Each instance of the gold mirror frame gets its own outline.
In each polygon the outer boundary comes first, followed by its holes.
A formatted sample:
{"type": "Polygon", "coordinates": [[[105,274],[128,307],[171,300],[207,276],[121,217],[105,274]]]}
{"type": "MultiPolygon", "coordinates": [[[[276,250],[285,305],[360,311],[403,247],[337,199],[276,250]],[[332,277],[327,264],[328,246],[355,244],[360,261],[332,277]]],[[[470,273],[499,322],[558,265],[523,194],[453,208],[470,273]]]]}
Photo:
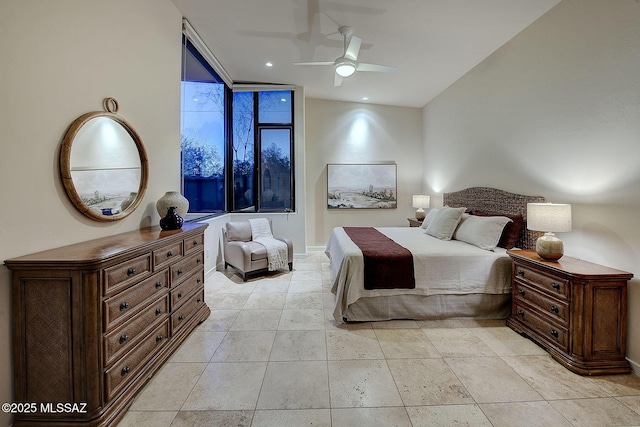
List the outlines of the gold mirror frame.
{"type": "Polygon", "coordinates": [[[106,222],[124,219],[132,213],[142,201],[148,182],[148,161],[146,151],[139,135],[133,127],[123,118],[117,115],[118,103],[114,98],[105,98],[103,102],[104,111],[97,111],[84,114],[71,123],[64,136],[59,157],[61,179],[66,192],[74,206],[84,215],[94,220],[106,222]],[[78,192],[72,176],[71,154],[74,141],[78,142],[76,138],[83,127],[96,118],[107,118],[119,124],[131,138],[139,155],[140,165],[140,174],[139,185],[135,197],[128,206],[116,213],[112,213],[111,209],[101,209],[87,204],[78,192]]]}

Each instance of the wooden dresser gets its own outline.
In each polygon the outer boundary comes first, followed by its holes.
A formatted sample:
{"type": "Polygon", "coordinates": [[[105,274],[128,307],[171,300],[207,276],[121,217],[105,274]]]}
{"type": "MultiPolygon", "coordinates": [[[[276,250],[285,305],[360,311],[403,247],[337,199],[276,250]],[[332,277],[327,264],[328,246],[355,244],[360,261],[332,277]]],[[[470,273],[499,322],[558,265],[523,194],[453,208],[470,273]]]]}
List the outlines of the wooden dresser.
{"type": "Polygon", "coordinates": [[[633,274],[565,256],[557,262],[542,261],[535,251],[511,250],[507,252],[513,260],[512,313],[506,324],[516,331],[526,335],[542,346],[558,361],[573,372],[584,375],[596,375],[630,373],[630,365],[626,359],[627,297],[627,281],[632,278],[633,274]]]}
{"type": "Polygon", "coordinates": [[[109,426],[115,424],[124,414],[136,394],[197,325],[207,318],[210,312],[204,301],[204,231],[207,225],[186,223],[181,230],[163,231],[156,226],[7,260],[5,264],[12,271],[13,295],[13,342],[15,402],[23,404],[15,414],[14,426],[65,425],[109,426]]]}

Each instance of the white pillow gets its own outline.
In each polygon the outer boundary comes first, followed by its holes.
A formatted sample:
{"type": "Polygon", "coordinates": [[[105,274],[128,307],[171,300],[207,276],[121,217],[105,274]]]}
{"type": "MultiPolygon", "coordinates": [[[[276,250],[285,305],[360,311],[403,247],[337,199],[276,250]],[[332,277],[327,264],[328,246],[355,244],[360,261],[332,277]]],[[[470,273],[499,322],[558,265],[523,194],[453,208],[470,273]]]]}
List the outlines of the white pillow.
{"type": "Polygon", "coordinates": [[[454,239],[459,240],[477,246],[482,249],[491,250],[495,249],[499,241],[506,224],[512,221],[510,218],[499,216],[479,216],[464,214],[454,234],[454,239]]]}
{"type": "Polygon", "coordinates": [[[421,225],[421,228],[426,229],[433,219],[440,208],[432,208],[427,214],[424,219],[421,225]]]}
{"type": "Polygon", "coordinates": [[[438,210],[438,211],[426,229],[425,233],[442,240],[451,240],[453,234],[462,216],[466,209],[465,207],[457,208],[453,208],[446,206],[438,210]]]}

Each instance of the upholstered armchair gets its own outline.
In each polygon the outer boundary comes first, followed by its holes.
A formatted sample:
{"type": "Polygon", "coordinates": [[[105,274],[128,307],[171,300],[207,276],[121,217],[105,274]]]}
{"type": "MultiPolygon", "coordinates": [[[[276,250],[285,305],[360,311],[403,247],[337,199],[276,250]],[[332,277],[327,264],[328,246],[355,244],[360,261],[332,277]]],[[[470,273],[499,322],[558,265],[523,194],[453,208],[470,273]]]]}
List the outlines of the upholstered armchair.
{"type": "MultiPolygon", "coordinates": [[[[252,231],[251,224],[248,220],[228,221],[223,229],[223,241],[224,265],[225,271],[229,265],[234,268],[242,277],[245,282],[249,274],[255,274],[268,271],[267,249],[263,245],[252,240],[252,231]]],[[[287,244],[289,272],[293,266],[293,246],[292,242],[289,238],[277,237],[273,237],[287,244]]],[[[269,219],[269,226],[272,231],[272,226],[271,219],[269,219]]]]}

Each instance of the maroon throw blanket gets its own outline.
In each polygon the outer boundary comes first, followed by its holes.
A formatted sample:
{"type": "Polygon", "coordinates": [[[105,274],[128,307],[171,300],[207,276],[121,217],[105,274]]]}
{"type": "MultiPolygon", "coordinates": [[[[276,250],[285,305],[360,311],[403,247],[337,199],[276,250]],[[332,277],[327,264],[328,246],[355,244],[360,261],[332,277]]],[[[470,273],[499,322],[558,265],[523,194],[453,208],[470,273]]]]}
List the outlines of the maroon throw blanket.
{"type": "Polygon", "coordinates": [[[413,257],[410,251],[372,227],[342,227],[351,239],[362,251],[364,258],[364,286],[366,290],[379,289],[391,289],[396,288],[415,289],[415,282],[413,257]]]}

